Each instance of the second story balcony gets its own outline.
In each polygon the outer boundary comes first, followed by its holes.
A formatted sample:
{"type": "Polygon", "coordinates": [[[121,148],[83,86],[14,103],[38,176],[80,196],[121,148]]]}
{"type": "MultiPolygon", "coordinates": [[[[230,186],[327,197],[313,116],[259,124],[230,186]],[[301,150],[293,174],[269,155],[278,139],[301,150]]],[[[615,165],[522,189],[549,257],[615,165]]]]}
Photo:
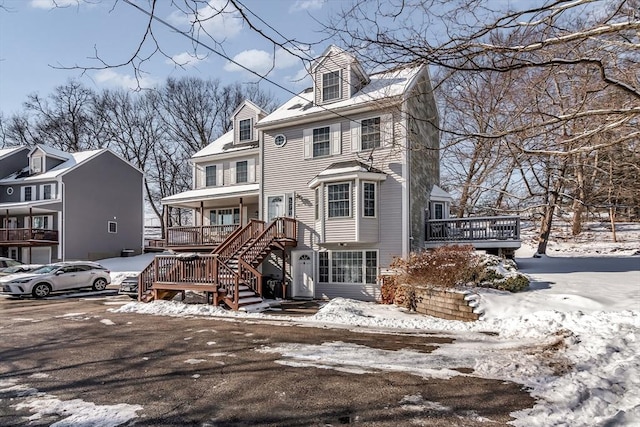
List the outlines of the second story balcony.
{"type": "Polygon", "coordinates": [[[7,246],[13,246],[46,245],[58,244],[59,240],[59,235],[58,230],[54,230],[37,228],[0,228],[0,245],[7,246]]]}

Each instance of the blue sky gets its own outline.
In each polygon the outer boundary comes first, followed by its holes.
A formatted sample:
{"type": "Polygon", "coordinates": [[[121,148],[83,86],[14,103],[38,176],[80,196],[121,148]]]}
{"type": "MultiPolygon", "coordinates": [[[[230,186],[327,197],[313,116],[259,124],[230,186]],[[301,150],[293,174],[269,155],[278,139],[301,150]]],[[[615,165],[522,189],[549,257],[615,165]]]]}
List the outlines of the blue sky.
{"type": "MultiPolygon", "coordinates": [[[[105,61],[114,64],[126,61],[135,50],[145,29],[147,19],[145,15],[121,0],[48,0],[0,0],[0,111],[7,117],[22,110],[28,94],[36,92],[44,97],[71,78],[77,78],[93,90],[118,87],[132,88],[136,86],[133,69],[129,66],[99,71],[63,70],[52,67],[97,66],[96,53],[105,61]],[[54,1],[60,6],[69,7],[52,8],[54,1]]],[[[275,65],[268,77],[284,87],[297,91],[309,85],[309,80],[299,81],[305,75],[304,66],[300,60],[277,48],[243,24],[236,11],[230,11],[224,18],[209,20],[203,29],[212,34],[222,44],[216,45],[207,35],[201,39],[211,46],[255,70],[265,72],[275,65]]],[[[157,53],[141,67],[146,72],[141,79],[142,86],[151,87],[164,81],[167,77],[196,76],[203,78],[219,78],[223,83],[254,82],[258,79],[205,49],[198,48],[198,57],[193,57],[193,44],[187,39],[156,22],[154,32],[166,56],[157,53]],[[167,56],[177,60],[183,67],[176,66],[167,56]]],[[[298,41],[301,48],[306,50],[307,44],[313,44],[307,54],[318,56],[329,43],[315,19],[323,21],[343,5],[340,0],[240,0],[244,5],[285,37],[298,41]]],[[[186,30],[189,17],[176,12],[168,0],[159,0],[158,16],[181,29],[186,30]]],[[[259,88],[271,92],[282,102],[290,98],[290,94],[263,80],[259,88]]],[[[144,9],[149,9],[149,0],[132,0],[144,9]]],[[[223,0],[209,0],[214,6],[227,3],[223,0]]],[[[275,32],[256,20],[275,37],[282,38],[275,32]]],[[[150,47],[143,53],[149,53],[150,47]]]]}

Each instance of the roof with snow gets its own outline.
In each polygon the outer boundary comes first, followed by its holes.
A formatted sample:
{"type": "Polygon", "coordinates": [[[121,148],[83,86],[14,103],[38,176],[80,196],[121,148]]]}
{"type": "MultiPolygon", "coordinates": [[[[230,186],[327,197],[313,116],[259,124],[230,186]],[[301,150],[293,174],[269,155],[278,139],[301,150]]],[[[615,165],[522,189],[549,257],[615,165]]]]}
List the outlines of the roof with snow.
{"type": "Polygon", "coordinates": [[[28,147],[22,146],[14,146],[16,147],[12,147],[4,148],[0,149],[0,158],[2,158],[9,155],[27,148],[28,147]]]}
{"type": "Polygon", "coordinates": [[[403,95],[414,79],[423,69],[422,65],[400,68],[370,76],[371,81],[360,90],[348,99],[321,106],[314,104],[314,94],[313,89],[307,89],[292,98],[272,113],[258,122],[256,126],[259,127],[284,121],[324,112],[348,108],[374,101],[378,101],[403,95]]]}
{"type": "Polygon", "coordinates": [[[260,143],[256,142],[238,144],[234,144],[233,137],[234,139],[234,132],[232,129],[199,151],[190,158],[195,159],[219,154],[245,150],[258,147],[260,143]]]}
{"type": "MultiPolygon", "coordinates": [[[[66,153],[53,149],[51,149],[66,155],[67,160],[55,167],[43,173],[28,176],[24,176],[24,171],[28,172],[29,166],[12,174],[5,178],[0,180],[0,184],[7,184],[11,183],[24,182],[48,180],[55,178],[68,172],[83,163],[103,152],[107,151],[107,149],[90,150],[74,153],[66,153]]],[[[39,145],[40,149],[41,148],[46,146],[39,145]]],[[[54,156],[59,157],[59,153],[54,156]]]]}
{"type": "Polygon", "coordinates": [[[57,158],[63,160],[71,158],[71,153],[70,153],[41,144],[36,144],[29,153],[30,155],[35,151],[39,149],[44,152],[47,156],[57,158]]]}
{"type": "Polygon", "coordinates": [[[172,202],[181,202],[196,201],[205,198],[213,198],[217,196],[226,197],[236,195],[246,195],[249,193],[257,193],[259,190],[259,183],[250,184],[229,186],[211,187],[186,191],[171,196],[165,197],[160,201],[164,204],[168,204],[172,202]]]}

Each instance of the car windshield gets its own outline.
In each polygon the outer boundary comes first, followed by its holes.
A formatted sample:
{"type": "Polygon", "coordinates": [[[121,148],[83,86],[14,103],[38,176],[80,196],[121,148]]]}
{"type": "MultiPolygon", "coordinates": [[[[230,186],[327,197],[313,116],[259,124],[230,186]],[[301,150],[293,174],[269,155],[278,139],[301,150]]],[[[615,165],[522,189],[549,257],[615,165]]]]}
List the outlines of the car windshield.
{"type": "Polygon", "coordinates": [[[62,266],[54,264],[53,264],[51,265],[47,265],[37,269],[31,272],[31,273],[36,274],[45,274],[50,273],[56,270],[62,266]]]}
{"type": "Polygon", "coordinates": [[[7,273],[12,273],[21,272],[25,270],[25,269],[23,266],[20,265],[9,267],[3,270],[7,273]]]}

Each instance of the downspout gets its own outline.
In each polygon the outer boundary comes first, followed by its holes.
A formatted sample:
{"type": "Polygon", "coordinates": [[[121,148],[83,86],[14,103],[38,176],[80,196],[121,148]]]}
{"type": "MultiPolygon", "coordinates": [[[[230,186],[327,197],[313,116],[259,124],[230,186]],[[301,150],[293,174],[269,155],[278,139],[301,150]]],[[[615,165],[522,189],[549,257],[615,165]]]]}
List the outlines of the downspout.
{"type": "Polygon", "coordinates": [[[62,229],[58,233],[60,253],[62,262],[66,260],[66,253],[65,249],[66,237],[66,226],[65,222],[66,206],[66,197],[65,184],[61,176],[59,181],[61,190],[62,209],[60,213],[61,219],[60,224],[61,222],[62,229]]]}

